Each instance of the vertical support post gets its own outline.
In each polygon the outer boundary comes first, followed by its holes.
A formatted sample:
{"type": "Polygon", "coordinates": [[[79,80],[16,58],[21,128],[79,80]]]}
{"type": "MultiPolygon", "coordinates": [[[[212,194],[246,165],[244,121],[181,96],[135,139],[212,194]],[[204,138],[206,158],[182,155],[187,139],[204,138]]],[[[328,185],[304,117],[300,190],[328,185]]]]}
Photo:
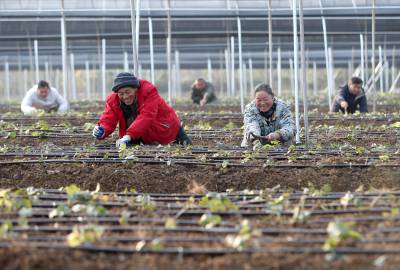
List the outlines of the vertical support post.
{"type": "Polygon", "coordinates": [[[61,70],[57,69],[55,71],[55,85],[56,89],[61,89],[59,88],[60,86],[60,71],[61,70]]]}
{"type": "Polygon", "coordinates": [[[129,66],[128,53],[126,52],[124,52],[124,70],[125,72],[129,72],[129,66]]]}
{"type": "Polygon", "coordinates": [[[254,85],[253,68],[253,63],[252,58],[249,58],[248,62],[249,68],[249,72],[250,88],[250,96],[251,94],[254,90],[254,85]]]}
{"type": "Polygon", "coordinates": [[[396,76],[395,73],[395,66],[396,62],[395,64],[396,58],[396,47],[394,46],[392,50],[392,59],[391,74],[392,81],[391,81],[393,85],[393,81],[394,82],[396,76]]]}
{"type": "Polygon", "coordinates": [[[298,78],[298,39],[297,32],[298,34],[297,25],[297,0],[293,0],[292,12],[293,18],[293,35],[294,43],[293,41],[294,47],[293,46],[294,58],[294,80],[295,102],[295,114],[296,134],[296,143],[300,143],[300,124],[299,109],[298,78]]]}
{"type": "Polygon", "coordinates": [[[74,58],[74,54],[72,53],[70,53],[70,63],[71,77],[72,95],[72,100],[77,100],[76,86],[75,73],[74,58]]]}
{"type": "Polygon", "coordinates": [[[282,69],[281,60],[281,49],[279,46],[277,56],[278,57],[277,66],[278,85],[278,96],[281,97],[282,93],[282,72],[281,67],[282,69]]]}
{"type": "Polygon", "coordinates": [[[207,61],[208,77],[208,81],[212,83],[213,82],[212,77],[212,63],[210,58],[208,58],[207,61]]]}
{"type": "Polygon", "coordinates": [[[328,50],[329,64],[329,77],[331,89],[335,89],[335,81],[334,72],[334,68],[333,55],[332,50],[329,46],[328,50]]]}
{"type": "MultiPolygon", "coordinates": [[[[385,63],[383,59],[382,51],[382,47],[380,46],[378,46],[378,54],[379,54],[378,56],[379,62],[381,65],[382,69],[386,68],[385,67],[385,63]]],[[[383,78],[383,69],[382,72],[379,73],[379,82],[380,92],[383,93],[383,81],[384,83],[383,78]]]]}
{"type": "Polygon", "coordinates": [[[293,59],[290,58],[289,60],[290,72],[290,78],[291,92],[293,98],[295,96],[294,87],[294,72],[293,63],[293,59]]]}
{"type": "Polygon", "coordinates": [[[35,63],[35,76],[36,82],[39,82],[40,78],[39,73],[39,63],[38,46],[38,41],[36,40],[34,40],[34,47],[35,63]]]}
{"type": "Polygon", "coordinates": [[[330,65],[329,61],[328,48],[327,37],[326,24],[325,17],[322,17],[323,32],[324,40],[325,59],[327,76],[328,90],[328,99],[329,109],[332,108],[332,91],[333,93],[332,85],[329,83],[331,82],[329,69],[330,65]]]}
{"type": "Polygon", "coordinates": [[[301,66],[302,74],[300,77],[301,84],[301,88],[303,93],[303,105],[304,111],[303,109],[304,117],[303,115],[304,120],[305,142],[307,148],[309,144],[308,111],[308,93],[306,77],[307,75],[307,67],[305,57],[304,34],[304,30],[303,7],[303,0],[299,0],[299,7],[300,29],[300,46],[301,62],[301,66]]]}
{"type": "Polygon", "coordinates": [[[131,32],[132,42],[133,62],[133,72],[135,76],[137,76],[138,68],[138,49],[137,45],[138,45],[137,37],[136,33],[135,33],[137,29],[136,26],[136,16],[135,7],[136,0],[130,0],[130,4],[131,22],[131,32]]]}
{"type": "Polygon", "coordinates": [[[86,99],[89,100],[91,99],[91,95],[90,91],[91,93],[90,76],[90,70],[89,61],[85,61],[85,66],[86,82],[86,99]]]}
{"type": "Polygon", "coordinates": [[[180,72],[180,54],[178,50],[176,50],[175,53],[175,75],[177,76],[175,76],[177,91],[178,96],[181,97],[182,95],[181,79],[180,72]]]}
{"type": "Polygon", "coordinates": [[[273,77],[272,73],[273,69],[272,58],[272,46],[273,48],[272,39],[272,14],[271,16],[272,5],[271,0],[268,0],[268,32],[269,40],[268,44],[269,52],[269,84],[272,89],[273,85],[273,77]]]}
{"type": "Polygon", "coordinates": [[[172,51],[171,46],[171,25],[170,6],[170,0],[167,0],[168,7],[167,8],[167,29],[168,34],[167,41],[167,59],[168,79],[168,101],[171,105],[172,103],[172,75],[171,56],[172,51]]]}
{"type": "Polygon", "coordinates": [[[360,55],[361,69],[361,73],[360,71],[361,76],[360,76],[363,81],[364,81],[365,75],[364,58],[364,41],[363,43],[364,38],[362,34],[360,34],[360,55]]]}
{"type": "Polygon", "coordinates": [[[231,38],[231,92],[231,96],[235,96],[236,89],[235,88],[235,43],[233,35],[231,38]]]}
{"type": "Polygon", "coordinates": [[[351,62],[349,61],[348,60],[347,67],[347,74],[348,72],[347,77],[350,78],[351,78],[352,74],[351,62]]]}
{"type": "Polygon", "coordinates": [[[243,93],[244,97],[247,96],[248,87],[247,83],[248,85],[247,76],[247,69],[248,71],[246,61],[244,61],[243,64],[243,93]]]}
{"type": "Polygon", "coordinates": [[[23,69],[24,86],[24,91],[27,91],[29,88],[28,77],[28,73],[27,69],[23,69]]]}
{"type": "Polygon", "coordinates": [[[317,96],[318,83],[317,76],[317,66],[315,60],[313,63],[313,96],[317,96]]]}
{"type": "Polygon", "coordinates": [[[63,87],[63,97],[68,100],[67,91],[67,79],[68,81],[67,74],[67,60],[66,33],[66,25],[64,11],[64,0],[61,0],[62,5],[61,12],[61,35],[62,55],[62,59],[63,87]]]}
{"type": "Polygon", "coordinates": [[[150,65],[151,81],[154,85],[155,81],[155,77],[154,62],[154,54],[153,37],[153,29],[152,18],[150,17],[148,18],[149,36],[150,56],[150,65]]]}
{"type": "Polygon", "coordinates": [[[102,41],[102,99],[105,100],[106,96],[106,39],[103,38],[102,41]]]}
{"type": "Polygon", "coordinates": [[[9,63],[7,60],[5,63],[5,89],[6,97],[7,101],[9,101],[11,100],[10,93],[10,80],[9,67],[9,63]]]}
{"type": "Polygon", "coordinates": [[[45,65],[45,79],[48,83],[50,81],[49,68],[49,64],[46,60],[45,65]]]}
{"type": "Polygon", "coordinates": [[[372,15],[372,81],[371,92],[373,96],[373,112],[377,111],[376,110],[376,101],[377,95],[376,97],[375,80],[375,4],[376,0],[373,0],[372,15]]]}
{"type": "Polygon", "coordinates": [[[225,55],[225,69],[226,77],[227,89],[226,93],[228,97],[231,95],[231,88],[230,71],[229,54],[228,49],[225,49],[224,53],[225,55]]]}
{"type": "Polygon", "coordinates": [[[241,111],[243,114],[244,110],[244,95],[243,76],[243,68],[242,49],[242,37],[241,26],[241,22],[239,17],[237,17],[238,38],[238,47],[239,67],[239,81],[240,97],[241,111]]]}

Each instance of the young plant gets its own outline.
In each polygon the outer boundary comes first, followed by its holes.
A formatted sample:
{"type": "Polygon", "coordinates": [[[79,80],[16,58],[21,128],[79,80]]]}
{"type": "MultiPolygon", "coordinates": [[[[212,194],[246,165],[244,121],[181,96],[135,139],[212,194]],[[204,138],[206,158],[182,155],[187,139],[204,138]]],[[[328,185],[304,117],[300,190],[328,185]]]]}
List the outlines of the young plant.
{"type": "Polygon", "coordinates": [[[217,215],[214,215],[209,213],[205,213],[200,217],[199,222],[198,220],[199,225],[203,226],[207,229],[213,228],[215,226],[219,225],[222,221],[222,220],[221,216],[217,215]]]}
{"type": "Polygon", "coordinates": [[[200,207],[201,206],[206,206],[211,212],[215,212],[231,210],[237,210],[238,206],[233,203],[230,199],[219,193],[208,193],[207,195],[202,198],[199,202],[200,207]]]}
{"type": "Polygon", "coordinates": [[[104,228],[100,226],[92,224],[87,224],[89,225],[79,226],[75,225],[72,232],[67,236],[67,242],[70,247],[76,247],[85,244],[90,244],[94,243],[99,240],[100,240],[104,232],[104,228]]]}
{"type": "Polygon", "coordinates": [[[342,222],[338,220],[334,221],[332,221],[329,223],[327,228],[328,236],[323,246],[323,250],[331,252],[335,252],[336,248],[345,241],[348,240],[360,240],[364,237],[358,232],[352,229],[352,228],[354,224],[353,222],[342,222]]]}

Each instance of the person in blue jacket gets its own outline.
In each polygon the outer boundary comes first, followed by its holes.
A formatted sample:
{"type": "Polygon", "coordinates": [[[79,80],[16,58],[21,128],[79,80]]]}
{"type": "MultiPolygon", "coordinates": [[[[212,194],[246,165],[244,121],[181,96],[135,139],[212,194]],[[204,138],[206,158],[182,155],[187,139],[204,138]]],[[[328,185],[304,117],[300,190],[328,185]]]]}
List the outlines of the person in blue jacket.
{"type": "Polygon", "coordinates": [[[347,113],[354,114],[357,110],[361,113],[368,113],[367,103],[367,99],[363,88],[362,87],[363,82],[361,78],[357,77],[352,77],[347,84],[341,87],[338,94],[335,98],[334,103],[331,109],[331,112],[337,112],[341,111],[343,113],[347,113]]]}

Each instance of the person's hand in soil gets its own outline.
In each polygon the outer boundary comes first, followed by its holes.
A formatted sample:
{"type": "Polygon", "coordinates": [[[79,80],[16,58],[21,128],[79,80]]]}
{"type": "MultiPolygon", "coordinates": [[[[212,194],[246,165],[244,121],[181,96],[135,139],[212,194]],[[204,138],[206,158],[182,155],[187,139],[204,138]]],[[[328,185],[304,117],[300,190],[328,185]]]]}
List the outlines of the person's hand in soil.
{"type": "Polygon", "coordinates": [[[92,135],[94,137],[97,139],[103,139],[105,134],[105,130],[104,127],[100,126],[101,125],[96,125],[93,130],[92,135]]]}
{"type": "Polygon", "coordinates": [[[279,133],[278,132],[274,132],[272,133],[271,133],[266,136],[266,140],[269,142],[273,141],[277,141],[280,140],[281,137],[279,133]]]}
{"type": "Polygon", "coordinates": [[[349,104],[345,101],[341,101],[343,102],[340,102],[340,106],[346,111],[347,111],[348,105],[349,104]]]}
{"type": "Polygon", "coordinates": [[[125,146],[125,148],[127,144],[130,143],[131,139],[131,136],[129,135],[124,135],[122,138],[117,140],[116,143],[116,147],[120,148],[125,146]]]}

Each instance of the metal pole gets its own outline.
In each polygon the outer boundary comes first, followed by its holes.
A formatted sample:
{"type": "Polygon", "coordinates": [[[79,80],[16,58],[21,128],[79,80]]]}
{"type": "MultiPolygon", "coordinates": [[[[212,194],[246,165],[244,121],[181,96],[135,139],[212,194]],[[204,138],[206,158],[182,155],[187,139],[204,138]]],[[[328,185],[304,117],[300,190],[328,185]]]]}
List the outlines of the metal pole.
{"type": "Polygon", "coordinates": [[[56,89],[61,89],[59,88],[60,86],[60,71],[61,70],[57,69],[55,71],[55,85],[56,89]]]}
{"type": "Polygon", "coordinates": [[[49,70],[49,63],[47,62],[45,62],[45,79],[48,83],[50,79],[49,70]]]}
{"type": "Polygon", "coordinates": [[[179,97],[183,96],[182,95],[181,79],[180,74],[180,54],[178,50],[176,50],[175,53],[175,69],[176,75],[175,77],[177,89],[176,88],[179,97]]]}
{"type": "Polygon", "coordinates": [[[308,111],[308,93],[306,77],[307,75],[307,70],[305,57],[304,34],[304,29],[303,8],[303,0],[299,0],[299,6],[300,28],[300,42],[301,62],[301,66],[302,74],[300,77],[301,84],[301,88],[303,93],[303,104],[304,122],[305,140],[306,146],[307,148],[309,144],[308,111]]]}
{"type": "Polygon", "coordinates": [[[290,72],[290,78],[291,92],[293,98],[295,94],[294,91],[294,76],[293,63],[293,59],[290,58],[289,60],[290,72]]]}
{"type": "Polygon", "coordinates": [[[129,66],[128,53],[126,52],[124,52],[124,70],[125,72],[129,72],[129,66]]]}
{"type": "Polygon", "coordinates": [[[396,50],[395,45],[392,50],[392,62],[391,71],[392,85],[395,79],[395,68],[396,54],[396,50]]]}
{"type": "Polygon", "coordinates": [[[360,76],[363,81],[364,81],[365,76],[364,59],[364,46],[363,41],[364,39],[362,34],[360,34],[360,52],[361,68],[361,73],[360,71],[361,76],[360,76]]]}
{"type": "Polygon", "coordinates": [[[207,61],[208,77],[208,81],[211,82],[212,82],[212,63],[210,58],[208,58],[207,61]]]}
{"type": "Polygon", "coordinates": [[[90,88],[91,88],[90,83],[90,72],[89,61],[85,61],[85,65],[86,81],[86,99],[89,100],[91,99],[90,88]]]}
{"type": "Polygon", "coordinates": [[[138,71],[137,75],[140,79],[142,76],[142,66],[140,63],[138,66],[138,71]]]}
{"type": "Polygon", "coordinates": [[[368,49],[368,35],[367,33],[364,37],[364,54],[365,72],[364,77],[366,81],[369,77],[369,64],[368,54],[369,56],[368,49]]]}
{"type": "Polygon", "coordinates": [[[62,63],[63,83],[63,94],[64,98],[68,100],[67,91],[67,79],[68,81],[67,74],[67,59],[66,32],[66,24],[64,12],[64,0],[61,0],[62,5],[61,10],[61,35],[62,55],[62,63]]]}
{"type": "Polygon", "coordinates": [[[293,50],[294,54],[294,80],[295,100],[295,111],[296,133],[296,143],[300,143],[300,125],[299,108],[298,77],[298,47],[297,26],[297,0],[293,0],[293,5],[292,9],[293,17],[293,35],[294,43],[293,41],[294,46],[293,50]]]}
{"type": "Polygon", "coordinates": [[[315,60],[313,63],[313,96],[317,96],[317,91],[318,87],[317,82],[317,66],[315,60]]]}
{"type": "Polygon", "coordinates": [[[350,66],[350,76],[348,77],[351,77],[353,73],[354,67],[354,56],[355,52],[354,51],[354,47],[352,47],[351,59],[350,66]]]}
{"type": "Polygon", "coordinates": [[[238,50],[239,56],[238,54],[239,60],[239,77],[240,97],[241,111],[243,114],[244,110],[244,95],[243,76],[243,69],[242,50],[242,41],[241,22],[239,17],[237,17],[238,38],[238,50]]]}
{"type": "Polygon", "coordinates": [[[168,101],[171,105],[172,103],[172,75],[171,56],[172,51],[171,46],[171,25],[170,6],[170,0],[167,0],[167,5],[168,3],[167,10],[167,30],[168,34],[167,41],[167,57],[168,85],[168,101]]]}
{"type": "Polygon", "coordinates": [[[335,87],[335,81],[334,72],[334,68],[333,55],[332,50],[329,46],[328,50],[329,64],[329,77],[331,89],[334,89],[335,87]]]}
{"type": "Polygon", "coordinates": [[[149,34],[150,58],[150,63],[151,81],[153,83],[155,83],[155,78],[154,61],[154,55],[153,38],[153,27],[152,20],[149,16],[148,20],[149,34]]]}
{"type": "Polygon", "coordinates": [[[9,62],[7,62],[9,61],[5,62],[5,89],[6,97],[7,101],[10,101],[11,97],[10,96],[10,81],[9,66],[9,62]]]}
{"type": "Polygon", "coordinates": [[[348,65],[347,70],[348,68],[347,73],[348,73],[347,77],[350,78],[351,78],[352,74],[351,62],[349,61],[348,60],[347,67],[348,65]]]}
{"type": "Polygon", "coordinates": [[[23,91],[27,91],[29,89],[28,78],[28,73],[27,69],[23,69],[24,84],[24,88],[25,90],[23,91]]]}
{"type": "Polygon", "coordinates": [[[329,75],[330,77],[329,68],[330,64],[329,61],[328,48],[327,37],[326,24],[325,17],[322,17],[323,32],[324,42],[325,57],[326,67],[327,77],[327,81],[328,87],[327,85],[328,91],[328,99],[329,109],[332,108],[332,87],[330,84],[330,80],[331,82],[329,75]]]}
{"type": "Polygon", "coordinates": [[[277,64],[277,68],[278,84],[278,96],[281,97],[282,93],[282,81],[281,58],[281,51],[280,47],[278,47],[278,51],[277,56],[278,57],[277,64]]]}
{"type": "Polygon", "coordinates": [[[387,49],[385,44],[383,55],[384,54],[383,58],[384,58],[385,67],[384,72],[385,70],[384,79],[384,85],[383,92],[387,92],[387,91],[389,87],[389,62],[387,60],[387,49]]]}
{"type": "Polygon", "coordinates": [[[72,99],[75,100],[77,100],[76,85],[75,74],[74,59],[74,55],[72,52],[70,55],[70,61],[71,77],[72,95],[72,99]]]}
{"type": "Polygon", "coordinates": [[[235,96],[236,92],[235,85],[235,43],[233,35],[231,38],[231,92],[231,96],[235,96]]]}
{"type": "Polygon", "coordinates": [[[268,44],[269,52],[269,84],[272,89],[273,85],[273,79],[272,72],[273,68],[272,61],[272,45],[273,47],[272,40],[272,17],[271,13],[272,7],[271,0],[269,0],[268,3],[268,32],[269,40],[268,44]]]}
{"type": "MultiPolygon", "coordinates": [[[[378,48],[379,57],[378,55],[379,63],[381,64],[382,70],[385,67],[384,64],[382,52],[382,48],[380,45],[378,48]]],[[[380,88],[380,92],[383,93],[383,72],[380,72],[379,75],[379,79],[380,85],[379,83],[380,88]]]]}
{"type": "MultiPolygon", "coordinates": [[[[136,0],[136,7],[135,12],[136,10],[136,15],[135,20],[136,18],[135,30],[136,28],[135,34],[136,46],[137,58],[138,58],[140,49],[139,43],[140,39],[140,16],[141,4],[141,0],[136,0]]],[[[140,61],[137,59],[138,63],[140,61]]]]}
{"type": "Polygon", "coordinates": [[[373,0],[372,15],[372,81],[371,92],[373,96],[373,112],[377,111],[376,110],[376,99],[375,80],[375,1],[377,0],[373,0]]]}
{"type": "Polygon", "coordinates": [[[131,30],[132,42],[133,62],[133,72],[137,77],[138,67],[138,50],[137,46],[138,42],[136,39],[137,37],[136,33],[135,33],[137,29],[136,26],[135,5],[136,1],[134,0],[130,0],[131,23],[131,30]]]}
{"type": "Polygon", "coordinates": [[[39,63],[38,46],[38,41],[36,40],[34,40],[34,47],[35,63],[35,76],[36,82],[39,82],[40,78],[39,73],[39,63]]]}
{"type": "Polygon", "coordinates": [[[229,57],[229,53],[227,49],[226,48],[224,52],[225,56],[225,70],[226,76],[227,90],[226,92],[227,96],[230,96],[231,92],[231,88],[230,71],[229,57]]]}
{"type": "Polygon", "coordinates": [[[248,87],[247,83],[248,85],[247,78],[247,65],[245,61],[243,63],[243,88],[244,96],[247,96],[248,94],[248,87]]]}
{"type": "Polygon", "coordinates": [[[254,91],[254,85],[253,70],[253,63],[251,58],[249,58],[248,62],[249,68],[249,72],[250,88],[250,92],[254,91]]]}
{"type": "Polygon", "coordinates": [[[102,39],[102,99],[105,100],[106,96],[106,39],[102,39]]]}
{"type": "Polygon", "coordinates": [[[172,96],[174,100],[176,100],[177,94],[176,95],[177,89],[177,83],[176,79],[177,75],[176,68],[176,64],[174,63],[172,63],[172,78],[173,76],[172,85],[172,96]]]}

